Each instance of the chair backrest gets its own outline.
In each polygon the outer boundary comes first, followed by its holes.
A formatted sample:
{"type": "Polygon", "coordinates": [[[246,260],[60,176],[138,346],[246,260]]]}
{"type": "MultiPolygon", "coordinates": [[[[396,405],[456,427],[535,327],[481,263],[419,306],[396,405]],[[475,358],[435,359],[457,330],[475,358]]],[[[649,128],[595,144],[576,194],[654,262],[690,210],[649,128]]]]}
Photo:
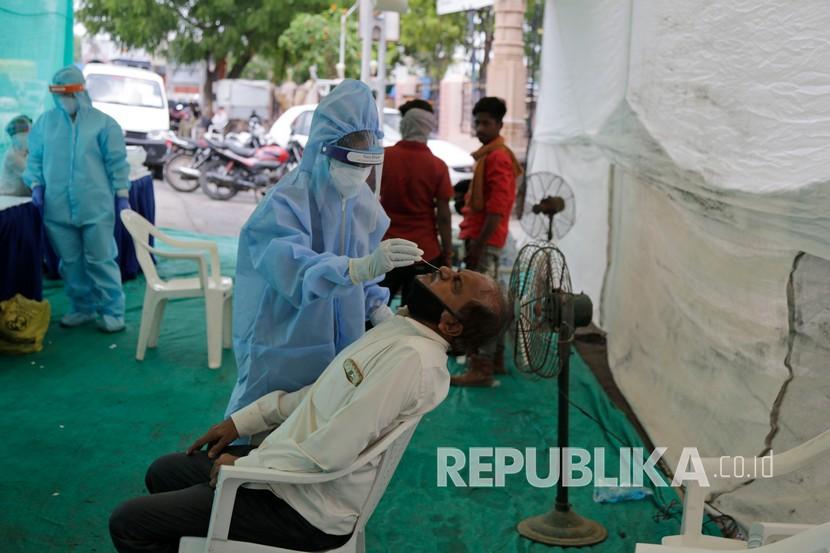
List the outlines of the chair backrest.
{"type": "Polygon", "coordinates": [[[151,285],[161,281],[156,270],[156,268],[148,248],[151,247],[149,241],[151,235],[154,228],[152,224],[135,211],[129,209],[125,209],[120,212],[120,217],[123,224],[131,236],[134,242],[137,259],[147,282],[151,285]]]}
{"type": "Polygon", "coordinates": [[[395,471],[422,416],[415,416],[406,419],[362,455],[370,458],[374,457],[373,452],[381,449],[382,451],[375,478],[368,497],[360,512],[356,526],[355,532],[362,531],[382,497],[395,471]]]}
{"type": "MultiPolygon", "coordinates": [[[[830,455],[830,429],[811,439],[782,453],[774,453],[774,477],[779,477],[801,469],[821,459],[827,459],[830,455]]],[[[692,479],[684,482],[685,492],[683,502],[683,511],[681,523],[681,535],[693,537],[702,535],[702,530],[705,499],[710,490],[702,488],[697,481],[692,479]]],[[[715,457],[701,459],[704,468],[711,482],[719,477],[721,458],[715,457]]],[[[732,480],[746,482],[752,479],[748,476],[738,477],[732,480]]],[[[726,480],[720,479],[720,485],[724,484],[726,480]]]]}

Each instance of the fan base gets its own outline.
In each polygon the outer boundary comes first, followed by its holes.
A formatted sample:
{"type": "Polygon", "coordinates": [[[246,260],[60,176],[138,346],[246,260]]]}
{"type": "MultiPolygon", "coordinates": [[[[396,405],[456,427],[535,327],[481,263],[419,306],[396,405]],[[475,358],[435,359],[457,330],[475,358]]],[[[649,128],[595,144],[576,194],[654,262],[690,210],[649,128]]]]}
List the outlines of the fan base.
{"type": "Polygon", "coordinates": [[[607,537],[607,530],[599,523],[581,516],[571,509],[563,512],[554,509],[545,514],[527,518],[521,521],[517,527],[518,532],[525,537],[537,542],[564,547],[578,547],[596,544],[604,541],[607,537]]]}

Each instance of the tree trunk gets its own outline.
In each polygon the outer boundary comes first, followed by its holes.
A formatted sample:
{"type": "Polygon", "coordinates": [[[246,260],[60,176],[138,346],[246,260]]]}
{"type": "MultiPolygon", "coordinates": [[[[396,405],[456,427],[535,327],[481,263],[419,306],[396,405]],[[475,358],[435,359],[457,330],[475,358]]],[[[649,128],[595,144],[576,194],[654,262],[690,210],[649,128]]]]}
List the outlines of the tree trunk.
{"type": "Polygon", "coordinates": [[[483,49],[483,57],[479,72],[479,82],[483,89],[487,80],[487,73],[494,36],[495,19],[493,9],[489,8],[481,11],[482,15],[481,22],[481,30],[485,35],[483,49]]]}
{"type": "Polygon", "coordinates": [[[213,111],[213,83],[215,82],[216,68],[212,72],[210,68],[211,62],[211,58],[209,54],[205,60],[205,80],[203,85],[202,98],[202,111],[203,115],[209,118],[212,117],[213,111]]]}
{"type": "Polygon", "coordinates": [[[213,115],[213,86],[216,81],[225,77],[226,69],[226,58],[221,58],[215,61],[213,72],[210,69],[211,56],[209,55],[205,58],[206,70],[206,77],[203,90],[203,113],[210,117],[213,115]]]}
{"type": "Polygon", "coordinates": [[[228,73],[226,78],[231,79],[239,79],[244,69],[253,57],[253,53],[249,51],[243,54],[239,59],[235,60],[234,65],[228,73]]]}

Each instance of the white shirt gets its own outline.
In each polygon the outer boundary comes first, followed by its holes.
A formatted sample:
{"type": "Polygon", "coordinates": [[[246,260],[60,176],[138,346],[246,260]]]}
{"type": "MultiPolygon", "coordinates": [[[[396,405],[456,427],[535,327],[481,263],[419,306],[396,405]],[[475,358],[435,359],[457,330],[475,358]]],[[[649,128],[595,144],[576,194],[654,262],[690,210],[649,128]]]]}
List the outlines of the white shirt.
{"type": "MultiPolygon", "coordinates": [[[[348,467],[361,453],[405,418],[426,413],[438,405],[448,394],[450,376],[446,367],[448,343],[430,328],[410,318],[398,315],[376,327],[336,356],[316,382],[293,393],[275,391],[230,416],[241,435],[251,435],[277,427],[256,450],[236,461],[237,466],[261,467],[300,472],[332,472],[348,467]],[[350,370],[351,380],[346,373],[356,365],[362,375],[362,382],[354,370],[350,370]]],[[[269,484],[270,489],[289,504],[313,525],[328,534],[342,535],[352,533],[360,508],[368,497],[377,467],[376,460],[347,476],[330,482],[307,485],[269,484]]]]}

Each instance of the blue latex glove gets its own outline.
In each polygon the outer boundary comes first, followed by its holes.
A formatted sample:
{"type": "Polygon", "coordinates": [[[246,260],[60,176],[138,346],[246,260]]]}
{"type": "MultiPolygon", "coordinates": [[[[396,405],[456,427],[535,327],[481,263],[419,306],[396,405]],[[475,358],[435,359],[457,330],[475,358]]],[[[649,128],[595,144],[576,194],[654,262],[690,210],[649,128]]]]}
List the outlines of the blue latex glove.
{"type": "Polygon", "coordinates": [[[39,211],[43,214],[44,204],[44,185],[39,185],[32,188],[32,202],[39,211]]]}
{"type": "Polygon", "coordinates": [[[126,209],[130,209],[129,199],[127,197],[119,196],[117,198],[117,211],[119,214],[122,210],[126,209]]]}

